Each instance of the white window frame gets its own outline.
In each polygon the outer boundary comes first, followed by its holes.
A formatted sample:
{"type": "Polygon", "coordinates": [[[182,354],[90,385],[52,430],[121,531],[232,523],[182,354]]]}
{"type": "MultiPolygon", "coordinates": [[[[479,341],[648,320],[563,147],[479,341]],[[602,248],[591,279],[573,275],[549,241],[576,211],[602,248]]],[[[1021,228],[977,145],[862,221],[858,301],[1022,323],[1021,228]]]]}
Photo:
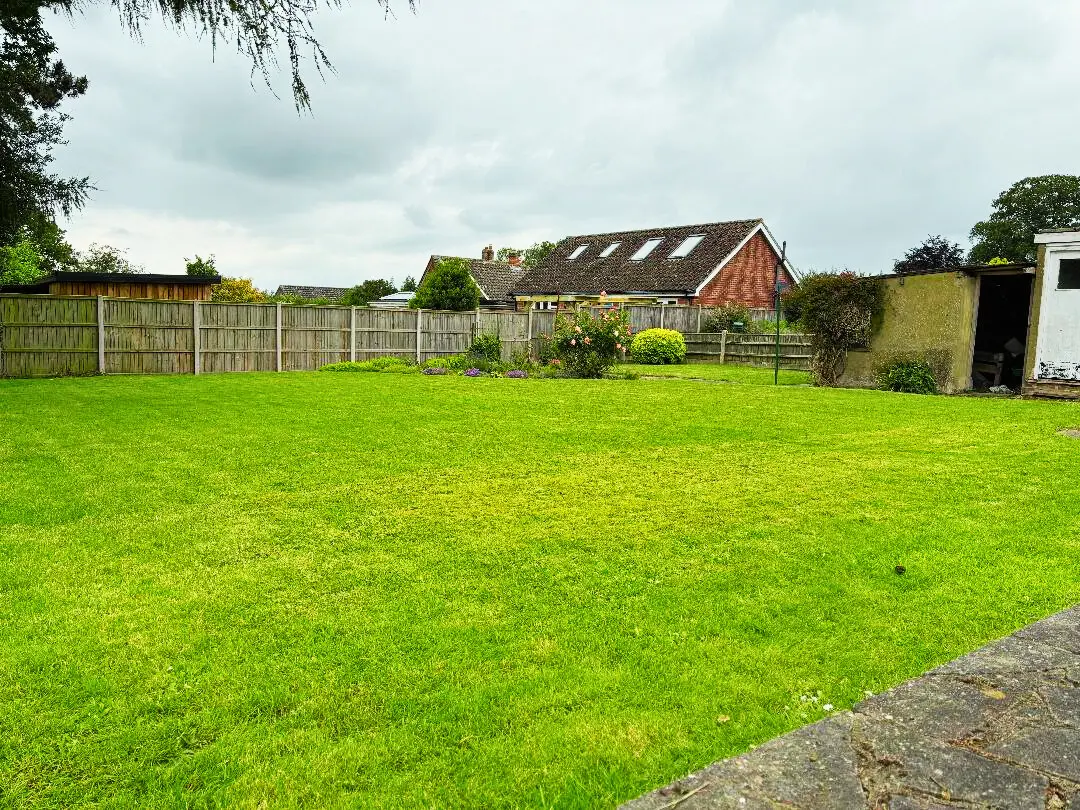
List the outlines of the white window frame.
{"type": "Polygon", "coordinates": [[[622,241],[616,241],[607,246],[599,255],[599,258],[608,258],[622,245],[622,241]]]}
{"type": "Polygon", "coordinates": [[[664,241],[664,237],[654,237],[647,240],[639,248],[631,258],[631,261],[643,261],[649,257],[659,246],[664,241]]]}
{"type": "Polygon", "coordinates": [[[590,245],[588,244],[583,244],[578,246],[571,252],[567,258],[567,261],[575,261],[581,257],[586,252],[590,245]]]}
{"type": "Polygon", "coordinates": [[[685,258],[692,254],[700,245],[705,238],[705,234],[694,234],[685,238],[668,256],[669,259],[680,259],[685,258]],[[684,253],[680,253],[683,249],[692,240],[698,240],[684,253]]]}

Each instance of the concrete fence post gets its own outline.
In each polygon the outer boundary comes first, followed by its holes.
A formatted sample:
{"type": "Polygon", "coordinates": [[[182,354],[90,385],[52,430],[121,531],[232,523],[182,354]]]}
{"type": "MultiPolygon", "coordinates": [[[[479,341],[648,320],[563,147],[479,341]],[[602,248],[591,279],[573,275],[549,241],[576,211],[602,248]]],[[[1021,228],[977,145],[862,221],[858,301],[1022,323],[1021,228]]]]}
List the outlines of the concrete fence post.
{"type": "Polygon", "coordinates": [[[350,308],[350,341],[349,358],[351,362],[356,362],[356,330],[357,308],[354,306],[350,308]]]}
{"type": "Polygon", "coordinates": [[[725,363],[726,350],[727,334],[728,334],[726,329],[721,332],[721,337],[720,365],[725,363]]]}
{"type": "Polygon", "coordinates": [[[422,326],[422,309],[416,309],[416,326],[415,353],[416,361],[419,365],[421,361],[422,326]]]}
{"type": "Polygon", "coordinates": [[[533,313],[534,311],[530,303],[527,315],[527,320],[528,324],[527,329],[527,350],[530,357],[533,355],[533,313]]]}
{"type": "Polygon", "coordinates": [[[193,307],[193,373],[198,376],[201,372],[201,312],[199,300],[192,301],[193,307]]]}
{"type": "Polygon", "coordinates": [[[660,309],[660,321],[659,328],[662,329],[665,327],[665,315],[666,305],[661,304],[660,309]]]}
{"type": "Polygon", "coordinates": [[[106,365],[105,356],[105,325],[104,296],[98,295],[97,300],[96,312],[97,328],[97,369],[99,374],[105,374],[106,365]]]}
{"type": "Polygon", "coordinates": [[[697,321],[697,333],[699,334],[701,333],[702,317],[702,306],[700,305],[698,306],[697,321]]]}
{"type": "Polygon", "coordinates": [[[275,338],[275,351],[276,359],[275,370],[280,373],[283,369],[282,356],[282,303],[276,303],[275,338]]]}

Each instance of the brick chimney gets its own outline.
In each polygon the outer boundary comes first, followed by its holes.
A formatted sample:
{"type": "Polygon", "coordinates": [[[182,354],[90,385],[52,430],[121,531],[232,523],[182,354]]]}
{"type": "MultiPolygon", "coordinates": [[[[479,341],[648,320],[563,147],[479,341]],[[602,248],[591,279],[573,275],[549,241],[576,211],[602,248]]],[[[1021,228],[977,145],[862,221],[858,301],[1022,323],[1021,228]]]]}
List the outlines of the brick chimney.
{"type": "Polygon", "coordinates": [[[495,257],[495,252],[492,245],[487,245],[482,251],[482,261],[494,261],[495,257]]]}
{"type": "Polygon", "coordinates": [[[518,253],[514,253],[509,256],[508,260],[511,265],[519,268],[522,264],[522,256],[518,253]]]}

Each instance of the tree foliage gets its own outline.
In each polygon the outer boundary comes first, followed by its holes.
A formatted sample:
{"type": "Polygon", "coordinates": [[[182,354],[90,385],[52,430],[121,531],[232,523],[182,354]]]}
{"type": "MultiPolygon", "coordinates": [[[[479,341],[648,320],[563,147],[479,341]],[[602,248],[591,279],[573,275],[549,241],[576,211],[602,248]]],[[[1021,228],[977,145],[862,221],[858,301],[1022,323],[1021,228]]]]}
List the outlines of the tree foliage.
{"type": "Polygon", "coordinates": [[[964,259],[964,252],[961,246],[940,235],[935,236],[931,235],[926,238],[922,244],[907,251],[904,257],[894,262],[894,270],[898,273],[907,273],[962,266],[964,259]]]}
{"type": "Polygon", "coordinates": [[[480,299],[480,290],[471,275],[469,263],[465,259],[455,258],[442,258],[424,278],[409,305],[414,308],[462,311],[477,309],[480,299]]]}
{"type": "Polygon", "coordinates": [[[973,263],[985,264],[995,258],[1005,258],[1013,262],[1034,261],[1036,257],[1035,234],[1041,231],[1080,225],[1080,176],[1048,175],[1027,178],[1016,183],[993,200],[991,217],[974,225],[970,234],[974,244],[968,256],[973,263]]]}
{"type": "Polygon", "coordinates": [[[144,265],[132,263],[126,256],[127,250],[113,247],[108,245],[92,243],[87,250],[78,252],[75,257],[76,269],[81,272],[104,273],[137,274],[146,272],[144,265]]]}
{"type": "Polygon", "coordinates": [[[41,258],[36,246],[27,238],[23,237],[16,244],[8,246],[0,246],[0,285],[17,285],[33,283],[45,275],[41,267],[41,258]]]}
{"type": "Polygon", "coordinates": [[[365,280],[362,284],[353,287],[346,292],[340,303],[346,306],[366,306],[369,302],[397,292],[397,288],[391,282],[384,279],[365,280]]]}
{"type": "Polygon", "coordinates": [[[255,288],[251,279],[239,278],[223,278],[220,284],[214,285],[211,291],[211,301],[226,303],[264,303],[268,301],[268,296],[263,292],[255,288]]]}
{"type": "Polygon", "coordinates": [[[401,292],[415,292],[417,288],[417,282],[413,276],[409,275],[405,279],[401,287],[401,292]]]}
{"type": "Polygon", "coordinates": [[[789,319],[798,320],[803,330],[812,334],[812,370],[816,382],[821,385],[834,385],[841,374],[847,351],[868,345],[873,328],[882,315],[884,308],[884,285],[881,278],[858,276],[848,272],[837,274],[812,274],[802,279],[798,287],[787,293],[784,309],[789,319]]]}
{"type": "Polygon", "coordinates": [[[63,143],[62,128],[68,117],[57,110],[63,99],[81,96],[87,89],[87,78],[73,76],[56,56],[56,45],[44,26],[40,10],[61,5],[54,0],[5,0],[0,9],[0,180],[0,245],[12,245],[21,240],[20,232],[43,217],[50,220],[58,213],[68,215],[83,204],[90,189],[88,178],[62,178],[51,172],[52,149],[63,143]]]}
{"type": "Polygon", "coordinates": [[[531,269],[539,265],[556,246],[554,242],[546,241],[535,243],[530,247],[523,250],[510,247],[502,247],[497,251],[496,259],[501,262],[508,262],[512,256],[522,256],[522,266],[531,269]]]}
{"type": "Polygon", "coordinates": [[[201,277],[213,277],[219,274],[216,267],[214,254],[211,254],[206,260],[197,254],[194,260],[184,258],[186,274],[190,276],[201,277]]]}

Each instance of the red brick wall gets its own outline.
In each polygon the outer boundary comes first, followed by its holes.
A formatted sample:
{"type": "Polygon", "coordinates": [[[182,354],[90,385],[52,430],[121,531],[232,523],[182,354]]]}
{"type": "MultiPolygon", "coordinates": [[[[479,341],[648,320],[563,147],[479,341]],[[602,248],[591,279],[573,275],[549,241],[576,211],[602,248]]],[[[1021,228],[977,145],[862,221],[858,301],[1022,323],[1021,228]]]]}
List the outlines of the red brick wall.
{"type": "MultiPolygon", "coordinates": [[[[718,306],[728,303],[737,303],[752,308],[773,308],[773,286],[775,266],[779,258],[765,237],[760,233],[755,235],[704,289],[693,303],[705,306],[718,306]]],[[[785,271],[781,269],[781,279],[790,285],[791,279],[785,271]]]]}

